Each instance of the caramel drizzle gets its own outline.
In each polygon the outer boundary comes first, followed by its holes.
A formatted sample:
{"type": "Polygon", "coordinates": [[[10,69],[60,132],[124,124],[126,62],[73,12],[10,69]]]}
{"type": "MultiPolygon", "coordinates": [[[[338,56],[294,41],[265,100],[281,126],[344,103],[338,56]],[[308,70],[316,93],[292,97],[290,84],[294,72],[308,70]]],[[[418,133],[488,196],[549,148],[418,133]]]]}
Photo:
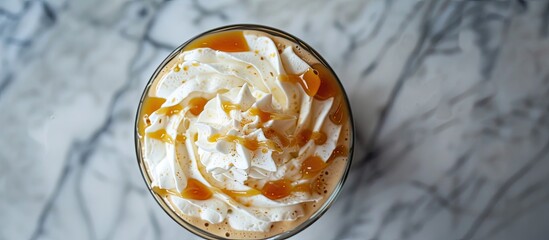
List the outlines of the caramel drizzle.
{"type": "Polygon", "coordinates": [[[235,190],[221,189],[221,191],[230,197],[234,199],[242,197],[250,197],[255,196],[261,194],[261,191],[252,188],[252,189],[244,191],[235,190]]]}
{"type": "Polygon", "coordinates": [[[221,134],[217,133],[216,134],[212,134],[208,139],[209,142],[216,142],[220,140],[224,140],[230,142],[238,143],[250,150],[254,151],[260,148],[265,148],[267,149],[276,151],[281,152],[282,150],[279,146],[272,141],[259,141],[255,139],[251,139],[233,135],[229,135],[223,136],[221,134]]]}
{"type": "Polygon", "coordinates": [[[193,115],[198,116],[204,109],[205,104],[209,101],[205,98],[199,97],[195,98],[194,98],[189,101],[189,110],[193,115]]]}
{"type": "Polygon", "coordinates": [[[297,83],[301,86],[308,96],[314,97],[317,93],[318,89],[320,88],[321,82],[318,71],[312,68],[310,68],[302,74],[301,75],[297,75],[289,74],[285,76],[284,75],[280,76],[280,80],[283,81],[297,83]]]}
{"type": "Polygon", "coordinates": [[[173,144],[174,142],[172,137],[167,133],[165,129],[161,129],[154,132],[151,132],[147,133],[147,136],[153,139],[156,139],[166,143],[173,144]]]}
{"type": "MultiPolygon", "coordinates": [[[[260,122],[264,123],[270,120],[282,120],[295,118],[293,116],[289,115],[267,112],[260,109],[256,107],[251,107],[253,108],[248,109],[250,115],[259,117],[260,122]]],[[[231,111],[236,110],[240,111],[244,111],[246,109],[243,109],[241,105],[232,103],[227,101],[223,101],[222,104],[222,108],[227,115],[229,115],[231,111]]]]}
{"type": "Polygon", "coordinates": [[[186,51],[198,48],[210,48],[216,50],[227,52],[238,52],[249,51],[249,47],[242,31],[228,31],[224,32],[221,32],[200,37],[201,38],[196,39],[187,45],[184,49],[186,51]]]}
{"type": "Polygon", "coordinates": [[[305,130],[300,131],[295,138],[298,146],[302,147],[308,143],[311,139],[314,140],[315,144],[318,145],[323,145],[327,140],[327,136],[325,133],[317,131],[314,132],[308,129],[303,129],[305,130]]]}
{"type": "Polygon", "coordinates": [[[153,187],[153,191],[158,194],[162,196],[172,195],[188,199],[201,200],[205,200],[209,199],[213,196],[213,192],[208,187],[198,180],[191,178],[187,178],[187,185],[185,189],[180,193],[174,190],[170,189],[162,189],[157,187],[153,187]]]}
{"type": "Polygon", "coordinates": [[[151,120],[150,122],[149,116],[154,112],[160,108],[162,104],[166,101],[166,99],[155,97],[146,97],[143,101],[143,103],[141,107],[141,114],[139,118],[138,127],[138,133],[140,138],[144,137],[145,132],[145,128],[146,128],[151,125],[151,120]]]}
{"type": "MultiPolygon", "coordinates": [[[[149,132],[145,135],[147,135],[147,137],[158,140],[164,142],[164,143],[173,144],[175,143],[173,138],[167,133],[165,129],[160,129],[158,130],[153,132],[149,132]]],[[[186,140],[187,139],[185,135],[179,134],[177,134],[175,140],[176,141],[182,143],[184,143],[186,140]]]]}

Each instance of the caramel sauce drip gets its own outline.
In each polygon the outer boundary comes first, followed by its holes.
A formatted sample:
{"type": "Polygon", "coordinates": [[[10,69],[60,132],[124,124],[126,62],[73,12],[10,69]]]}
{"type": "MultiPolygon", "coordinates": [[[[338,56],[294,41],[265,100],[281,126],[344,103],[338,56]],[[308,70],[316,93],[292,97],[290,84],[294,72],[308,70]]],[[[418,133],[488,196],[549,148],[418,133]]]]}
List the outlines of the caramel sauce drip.
{"type": "Polygon", "coordinates": [[[249,47],[242,31],[229,31],[225,32],[220,32],[203,36],[194,40],[185,47],[185,51],[199,48],[210,48],[216,50],[227,52],[238,52],[249,51],[249,47]]]}
{"type": "Polygon", "coordinates": [[[248,149],[254,151],[258,149],[260,145],[260,144],[256,139],[252,139],[244,138],[232,135],[228,135],[224,138],[226,141],[238,143],[242,145],[248,149]]]}
{"type": "Polygon", "coordinates": [[[209,188],[199,181],[193,178],[189,178],[187,181],[187,185],[181,195],[184,198],[199,200],[206,200],[210,198],[213,194],[211,190],[209,188]]]}
{"type": "Polygon", "coordinates": [[[149,117],[152,113],[161,108],[161,106],[166,100],[166,99],[155,97],[145,97],[141,106],[141,111],[140,116],[141,114],[138,124],[138,133],[140,137],[144,137],[144,132],[146,127],[150,126],[150,122],[149,117]]]}
{"type": "Polygon", "coordinates": [[[166,197],[168,195],[173,195],[180,196],[180,194],[173,190],[164,189],[157,187],[153,187],[152,190],[157,194],[163,197],[166,197]]]}
{"type": "Polygon", "coordinates": [[[347,113],[346,115],[346,110],[341,100],[339,100],[337,106],[336,104],[335,110],[330,113],[329,117],[332,122],[337,125],[341,125],[346,119],[347,113]]]}
{"type": "Polygon", "coordinates": [[[184,143],[186,140],[187,139],[185,135],[178,134],[176,137],[176,141],[179,142],[184,143]]]}
{"type": "Polygon", "coordinates": [[[325,100],[340,94],[340,88],[336,82],[335,78],[332,74],[330,70],[321,64],[315,64],[311,66],[318,74],[319,80],[320,78],[320,83],[318,89],[316,93],[315,98],[321,100],[325,100]]]}
{"type": "Polygon", "coordinates": [[[156,111],[159,114],[163,114],[167,116],[171,116],[180,113],[183,108],[180,104],[168,107],[165,107],[161,108],[156,111]]]}
{"type": "Polygon", "coordinates": [[[217,142],[219,139],[220,138],[222,137],[221,134],[215,133],[217,134],[212,134],[208,139],[209,142],[217,142]]]}
{"type": "Polygon", "coordinates": [[[263,111],[261,109],[254,107],[249,110],[250,115],[254,116],[258,116],[260,121],[262,122],[266,122],[270,120],[275,120],[292,119],[293,117],[289,115],[280,114],[276,113],[272,113],[263,111]]]}
{"type": "Polygon", "coordinates": [[[325,133],[321,132],[312,132],[312,131],[308,129],[304,129],[298,133],[296,137],[296,141],[299,147],[302,147],[308,143],[310,139],[314,140],[315,144],[320,145],[324,144],[327,140],[327,136],[325,133]]]}
{"type": "Polygon", "coordinates": [[[317,179],[311,182],[300,184],[292,187],[292,183],[290,180],[284,179],[274,181],[270,181],[265,184],[261,192],[264,196],[272,200],[278,200],[286,197],[290,195],[295,192],[304,192],[311,193],[316,192],[320,194],[323,184],[319,177],[317,179]]]}
{"type": "Polygon", "coordinates": [[[187,178],[187,185],[185,189],[180,193],[174,190],[168,189],[162,189],[157,187],[153,187],[153,191],[158,194],[162,196],[172,195],[188,199],[201,200],[206,200],[212,197],[213,193],[208,187],[199,181],[193,178],[187,178]]]}
{"type": "Polygon", "coordinates": [[[316,145],[323,145],[327,140],[327,135],[325,133],[321,132],[313,132],[311,137],[314,141],[316,145]]]}
{"type": "Polygon", "coordinates": [[[151,132],[147,133],[147,136],[151,138],[159,140],[166,143],[173,144],[174,142],[171,136],[168,135],[165,129],[161,129],[154,132],[151,132]]]}
{"type": "Polygon", "coordinates": [[[194,98],[189,101],[189,105],[190,109],[189,110],[193,115],[198,116],[204,109],[205,104],[209,101],[205,98],[199,97],[195,98],[194,98]]]}
{"type": "Polygon", "coordinates": [[[301,75],[301,77],[302,81],[299,81],[299,82],[305,91],[309,96],[315,96],[317,93],[321,84],[321,81],[319,76],[319,72],[315,69],[309,68],[306,72],[301,75]]]}
{"type": "Polygon", "coordinates": [[[303,147],[311,138],[312,134],[312,131],[307,129],[301,131],[297,134],[296,139],[297,143],[299,147],[303,147]]]}
{"type": "Polygon", "coordinates": [[[255,108],[250,109],[250,114],[254,116],[258,116],[261,122],[266,122],[272,119],[273,115],[271,113],[263,111],[258,108],[253,107],[255,108]]]}
{"type": "Polygon", "coordinates": [[[320,173],[323,169],[327,167],[327,165],[320,157],[316,156],[311,156],[304,160],[301,167],[300,172],[304,178],[310,178],[314,177],[320,173]]]}
{"type": "MultiPolygon", "coordinates": [[[[300,170],[300,174],[302,174],[302,178],[309,179],[316,177],[319,174],[332,163],[335,158],[342,156],[347,156],[349,150],[343,145],[339,145],[332,151],[331,155],[325,163],[321,158],[317,156],[313,156],[309,157],[303,161],[300,170]]],[[[294,191],[299,191],[297,189],[301,189],[300,191],[312,193],[314,191],[320,193],[320,189],[322,188],[322,183],[318,177],[316,180],[312,182],[299,185],[294,188],[294,191]]]]}
{"type": "Polygon", "coordinates": [[[272,200],[276,200],[281,199],[288,196],[292,193],[293,189],[292,184],[291,186],[291,181],[286,179],[282,179],[280,180],[267,182],[262,189],[261,192],[264,196],[272,200]]]}
{"type": "Polygon", "coordinates": [[[338,145],[332,152],[327,162],[330,162],[339,157],[346,156],[347,156],[349,152],[348,151],[347,147],[343,145],[338,145]]]}
{"type": "MultiPolygon", "coordinates": [[[[266,122],[272,119],[286,119],[290,118],[290,116],[262,111],[261,109],[254,107],[249,110],[250,115],[254,116],[258,116],[260,121],[262,122],[266,122]]],[[[228,114],[233,110],[243,110],[241,105],[230,103],[232,102],[225,101],[223,102],[222,103],[222,108],[226,114],[228,114]]]]}
{"type": "Polygon", "coordinates": [[[143,102],[142,109],[141,109],[143,114],[150,115],[155,111],[161,108],[162,104],[167,100],[163,98],[153,97],[146,97],[143,102]]]}
{"type": "Polygon", "coordinates": [[[226,189],[222,189],[221,191],[233,199],[241,197],[250,197],[255,196],[261,194],[261,191],[260,191],[256,189],[251,189],[246,191],[230,190],[226,189]]]}
{"type": "Polygon", "coordinates": [[[266,138],[267,138],[278,143],[279,143],[280,146],[285,147],[289,146],[290,144],[290,140],[283,134],[271,128],[264,128],[263,131],[264,134],[266,138]]]}
{"type": "Polygon", "coordinates": [[[297,83],[301,86],[306,93],[308,95],[312,97],[316,95],[318,91],[321,84],[321,80],[320,80],[318,71],[312,68],[309,68],[306,72],[300,75],[297,75],[289,74],[286,76],[282,76],[279,78],[283,81],[287,81],[290,82],[297,83]]]}
{"type": "Polygon", "coordinates": [[[237,104],[234,104],[230,102],[225,101],[223,102],[222,103],[222,107],[224,111],[228,114],[233,110],[241,110],[241,106],[237,104]]]}

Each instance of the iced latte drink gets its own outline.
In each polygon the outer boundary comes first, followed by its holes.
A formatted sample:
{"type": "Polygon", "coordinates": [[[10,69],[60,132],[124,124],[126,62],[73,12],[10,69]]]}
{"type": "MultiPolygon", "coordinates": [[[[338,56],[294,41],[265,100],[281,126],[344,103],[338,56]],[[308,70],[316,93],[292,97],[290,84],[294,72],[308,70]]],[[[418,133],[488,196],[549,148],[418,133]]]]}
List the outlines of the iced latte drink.
{"type": "Polygon", "coordinates": [[[299,232],[319,217],[327,208],[339,191],[349,168],[352,145],[352,124],[347,98],[335,74],[317,53],[299,40],[281,31],[256,25],[240,25],[225,27],[207,32],[184,44],[167,58],[154,74],[146,88],[140,103],[136,124],[136,143],[140,167],[146,182],[157,201],[178,223],[198,235],[207,238],[249,239],[284,238],[299,232]]]}

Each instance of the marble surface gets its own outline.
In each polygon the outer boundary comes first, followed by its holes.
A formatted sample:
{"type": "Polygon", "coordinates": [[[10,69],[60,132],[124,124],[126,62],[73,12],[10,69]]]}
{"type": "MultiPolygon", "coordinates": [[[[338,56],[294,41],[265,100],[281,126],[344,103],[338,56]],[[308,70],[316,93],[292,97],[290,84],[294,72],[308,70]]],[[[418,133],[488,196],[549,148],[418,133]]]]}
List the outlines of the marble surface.
{"type": "Polygon", "coordinates": [[[105,0],[89,1],[43,0],[34,1],[1,0],[0,8],[0,120],[3,124],[0,136],[0,239],[197,239],[173,221],[159,208],[147,191],[136,164],[132,129],[138,100],[144,86],[155,68],[170,51],[188,38],[211,28],[234,23],[259,23],[283,29],[303,39],[319,51],[336,70],[350,96],[356,123],[357,144],[351,172],[341,196],[322,218],[293,239],[361,239],[384,240],[407,239],[549,239],[549,1],[415,1],[411,0],[365,1],[292,0],[288,1],[145,1],[105,0]]]}

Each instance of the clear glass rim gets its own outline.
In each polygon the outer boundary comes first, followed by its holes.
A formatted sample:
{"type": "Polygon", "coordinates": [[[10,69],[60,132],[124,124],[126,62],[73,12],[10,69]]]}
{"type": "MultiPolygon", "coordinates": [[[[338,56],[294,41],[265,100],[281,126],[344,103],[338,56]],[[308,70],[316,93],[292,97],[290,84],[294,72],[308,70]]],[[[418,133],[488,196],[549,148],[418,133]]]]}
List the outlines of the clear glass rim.
{"type": "Polygon", "coordinates": [[[162,62],[156,69],[148,81],[144,89],[137,108],[134,127],[134,138],[137,161],[141,174],[150,193],[162,209],[178,224],[194,234],[205,239],[227,239],[204,230],[186,221],[177,214],[175,210],[151,189],[151,180],[142,157],[142,147],[138,132],[139,117],[141,114],[141,108],[144,100],[147,95],[154,80],[165,66],[175,57],[180,53],[182,49],[190,43],[198,38],[209,34],[233,30],[253,30],[267,33],[277,37],[281,37],[291,41],[310,53],[323,65],[332,73],[341,89],[347,104],[347,110],[349,115],[350,133],[349,154],[345,168],[341,178],[328,198],[320,208],[315,211],[309,218],[295,228],[267,238],[265,239],[285,239],[295,235],[310,226],[322,216],[331,206],[339,195],[347,178],[353,158],[355,134],[354,121],[348,96],[339,78],[325,59],[321,57],[319,53],[306,43],[300,39],[284,31],[268,26],[253,24],[234,24],[216,28],[203,32],[191,38],[172,51],[162,62]]]}

